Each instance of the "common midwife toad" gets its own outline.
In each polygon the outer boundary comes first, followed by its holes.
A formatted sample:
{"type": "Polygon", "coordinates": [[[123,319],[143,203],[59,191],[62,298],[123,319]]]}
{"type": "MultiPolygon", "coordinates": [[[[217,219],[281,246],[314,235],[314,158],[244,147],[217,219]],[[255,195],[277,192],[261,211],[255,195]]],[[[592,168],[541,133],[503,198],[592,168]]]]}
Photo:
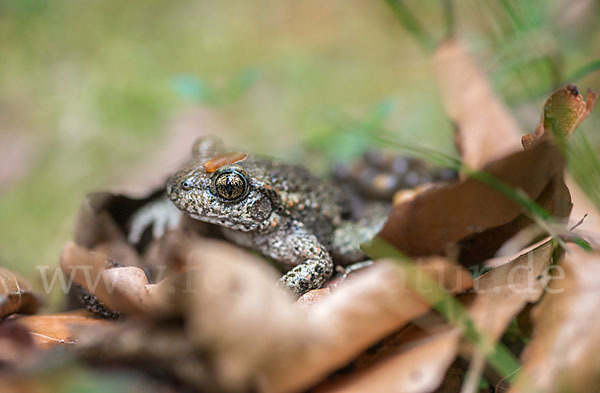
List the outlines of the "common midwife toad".
{"type": "Polygon", "coordinates": [[[366,259],[359,248],[361,242],[368,240],[376,234],[386,218],[387,208],[384,204],[370,204],[360,220],[352,219],[350,196],[335,182],[313,176],[305,167],[281,163],[271,159],[237,152],[227,153],[216,138],[202,138],[195,143],[191,161],[168,179],[166,190],[168,197],[178,209],[194,219],[218,225],[222,228],[225,236],[240,245],[252,248],[281,263],[289,269],[278,283],[294,293],[300,294],[323,285],[333,272],[334,262],[346,264],[366,259]]]}

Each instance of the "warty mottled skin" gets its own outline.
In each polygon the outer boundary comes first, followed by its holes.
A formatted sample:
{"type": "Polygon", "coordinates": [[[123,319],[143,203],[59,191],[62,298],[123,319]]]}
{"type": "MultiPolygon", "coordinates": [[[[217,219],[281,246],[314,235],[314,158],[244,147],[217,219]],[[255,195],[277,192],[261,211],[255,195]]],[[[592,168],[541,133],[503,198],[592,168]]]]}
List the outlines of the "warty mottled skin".
{"type": "Polygon", "coordinates": [[[224,152],[218,140],[211,138],[202,138],[194,144],[192,160],[168,179],[166,190],[169,198],[176,207],[192,218],[221,226],[226,236],[238,244],[258,250],[263,254],[280,262],[290,269],[278,282],[297,295],[321,286],[333,273],[334,261],[346,264],[365,259],[359,248],[360,243],[375,235],[384,221],[387,209],[382,206],[374,209],[373,218],[356,222],[346,220],[350,215],[347,196],[338,185],[312,175],[303,167],[281,163],[265,157],[248,156],[241,161],[221,166],[212,173],[206,170],[204,164],[216,155],[224,152]]]}

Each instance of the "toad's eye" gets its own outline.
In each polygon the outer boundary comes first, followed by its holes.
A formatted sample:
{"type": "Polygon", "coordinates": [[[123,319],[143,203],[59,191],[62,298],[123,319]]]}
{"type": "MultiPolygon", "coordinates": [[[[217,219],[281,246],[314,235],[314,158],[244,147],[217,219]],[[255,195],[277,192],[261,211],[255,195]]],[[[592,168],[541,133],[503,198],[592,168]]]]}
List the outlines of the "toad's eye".
{"type": "Polygon", "coordinates": [[[241,173],[235,170],[230,170],[219,173],[214,179],[213,188],[213,193],[224,199],[231,201],[243,198],[248,193],[249,187],[246,177],[241,173]]]}

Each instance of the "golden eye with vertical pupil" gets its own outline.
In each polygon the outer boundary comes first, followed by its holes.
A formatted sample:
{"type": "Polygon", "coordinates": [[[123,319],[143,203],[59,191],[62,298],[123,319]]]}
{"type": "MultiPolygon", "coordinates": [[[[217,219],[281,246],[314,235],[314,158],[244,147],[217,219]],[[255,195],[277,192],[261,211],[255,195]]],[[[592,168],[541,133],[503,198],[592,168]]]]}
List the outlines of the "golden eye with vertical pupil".
{"type": "Polygon", "coordinates": [[[214,177],[212,193],[228,201],[233,201],[244,197],[247,193],[249,189],[248,183],[246,177],[237,170],[231,169],[219,173],[214,177]]]}

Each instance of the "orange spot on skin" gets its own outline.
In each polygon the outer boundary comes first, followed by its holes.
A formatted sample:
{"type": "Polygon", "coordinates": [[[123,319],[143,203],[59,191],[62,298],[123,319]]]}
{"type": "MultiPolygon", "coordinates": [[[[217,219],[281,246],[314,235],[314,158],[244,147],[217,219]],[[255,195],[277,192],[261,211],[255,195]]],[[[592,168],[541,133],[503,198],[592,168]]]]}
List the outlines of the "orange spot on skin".
{"type": "Polygon", "coordinates": [[[217,154],[204,163],[203,166],[206,172],[212,173],[223,166],[235,163],[242,161],[248,157],[248,153],[238,152],[229,152],[227,153],[217,154]]]}

